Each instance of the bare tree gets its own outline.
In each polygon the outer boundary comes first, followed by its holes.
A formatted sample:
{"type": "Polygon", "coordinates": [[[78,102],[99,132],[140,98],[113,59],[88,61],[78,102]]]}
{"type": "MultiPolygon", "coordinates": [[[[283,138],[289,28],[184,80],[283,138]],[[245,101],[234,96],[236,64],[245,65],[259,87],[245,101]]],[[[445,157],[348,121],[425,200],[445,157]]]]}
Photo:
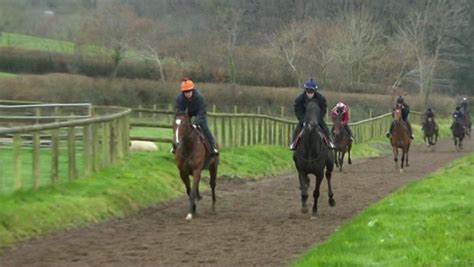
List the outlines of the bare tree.
{"type": "Polygon", "coordinates": [[[297,63],[298,57],[303,55],[304,48],[304,43],[307,39],[308,35],[310,31],[310,23],[300,22],[295,20],[284,27],[278,32],[276,32],[269,36],[268,37],[269,42],[273,48],[273,54],[282,59],[286,62],[291,70],[294,77],[299,86],[302,77],[301,73],[297,67],[297,63]]]}
{"type": "Polygon", "coordinates": [[[137,23],[137,39],[135,47],[137,51],[143,58],[151,61],[157,64],[157,66],[161,81],[166,81],[163,68],[161,53],[160,41],[162,34],[159,27],[150,19],[142,19],[140,23],[137,23]]]}
{"type": "Polygon", "coordinates": [[[381,31],[374,22],[370,14],[363,11],[359,11],[341,17],[338,22],[339,26],[339,30],[335,30],[335,34],[330,51],[338,64],[336,69],[346,77],[351,85],[361,82],[364,75],[368,74],[368,64],[380,55],[382,46],[380,45],[381,31]]]}
{"type": "Polygon", "coordinates": [[[113,63],[113,68],[111,76],[115,77],[117,73],[119,65],[123,60],[127,51],[130,47],[137,39],[137,26],[141,24],[141,23],[136,14],[127,7],[122,5],[108,5],[98,10],[93,17],[85,22],[82,28],[80,40],[80,44],[93,44],[101,46],[107,49],[97,49],[102,53],[109,55],[112,59],[113,63]]]}
{"type": "Polygon", "coordinates": [[[217,30],[217,35],[219,40],[225,44],[226,50],[227,63],[228,67],[227,67],[230,80],[231,83],[237,83],[237,68],[235,58],[235,53],[236,45],[241,26],[244,11],[239,8],[224,6],[214,6],[216,16],[212,19],[214,26],[217,30]]]}
{"type": "Polygon", "coordinates": [[[430,0],[418,10],[413,11],[409,17],[408,23],[400,28],[399,36],[404,39],[409,40],[411,46],[410,48],[414,53],[416,57],[416,63],[406,76],[408,80],[416,83],[419,87],[420,93],[424,95],[425,99],[425,105],[429,104],[429,97],[434,87],[444,87],[449,86],[452,82],[449,77],[450,73],[460,67],[458,59],[464,56],[456,51],[461,51],[460,45],[456,40],[456,33],[462,32],[461,29],[467,25],[468,21],[466,12],[467,2],[463,0],[458,1],[440,0],[430,0]]]}

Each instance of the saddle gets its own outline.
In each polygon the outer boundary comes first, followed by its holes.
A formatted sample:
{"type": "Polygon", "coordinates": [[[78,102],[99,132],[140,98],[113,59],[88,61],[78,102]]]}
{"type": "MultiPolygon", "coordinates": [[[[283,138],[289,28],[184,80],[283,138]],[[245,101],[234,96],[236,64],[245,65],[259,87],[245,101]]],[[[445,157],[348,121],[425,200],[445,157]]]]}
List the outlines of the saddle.
{"type": "MultiPolygon", "coordinates": [[[[301,129],[300,129],[296,136],[294,143],[295,147],[295,149],[298,145],[304,130],[304,128],[303,128],[301,129]]],[[[321,138],[323,141],[323,143],[329,147],[329,141],[326,135],[325,135],[319,130],[318,129],[318,133],[321,138]]]]}
{"type": "Polygon", "coordinates": [[[201,128],[202,127],[197,126],[193,126],[194,128],[197,132],[200,140],[203,144],[207,153],[210,153],[212,148],[211,148],[209,140],[206,138],[201,128]]]}

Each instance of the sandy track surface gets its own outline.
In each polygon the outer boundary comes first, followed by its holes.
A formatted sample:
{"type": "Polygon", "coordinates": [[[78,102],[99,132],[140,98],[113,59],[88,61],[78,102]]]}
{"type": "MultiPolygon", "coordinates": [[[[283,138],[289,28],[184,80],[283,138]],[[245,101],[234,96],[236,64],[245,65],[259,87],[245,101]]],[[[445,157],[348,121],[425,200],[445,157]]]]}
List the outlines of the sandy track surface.
{"type": "MultiPolygon", "coordinates": [[[[333,187],[336,203],[334,208],[328,207],[327,182],[323,181],[319,203],[318,218],[310,221],[310,213],[304,215],[300,211],[300,201],[298,177],[295,172],[256,181],[244,182],[240,180],[218,179],[216,215],[211,213],[209,192],[204,192],[204,198],[198,204],[198,215],[191,223],[184,220],[188,206],[187,198],[180,198],[145,210],[133,216],[119,220],[114,220],[84,228],[53,233],[37,239],[21,243],[0,253],[0,266],[194,266],[198,265],[237,266],[287,266],[293,262],[311,247],[327,238],[336,228],[368,206],[401,187],[405,183],[416,180],[473,150],[473,141],[466,141],[464,151],[458,153],[450,140],[444,140],[438,143],[434,152],[426,151],[425,146],[414,146],[410,154],[410,165],[402,175],[395,170],[392,156],[388,156],[358,160],[351,165],[345,164],[343,172],[335,171],[333,175],[333,187]]],[[[316,180],[311,177],[311,191],[316,180]]],[[[308,204],[312,205],[312,193],[308,204]]]]}

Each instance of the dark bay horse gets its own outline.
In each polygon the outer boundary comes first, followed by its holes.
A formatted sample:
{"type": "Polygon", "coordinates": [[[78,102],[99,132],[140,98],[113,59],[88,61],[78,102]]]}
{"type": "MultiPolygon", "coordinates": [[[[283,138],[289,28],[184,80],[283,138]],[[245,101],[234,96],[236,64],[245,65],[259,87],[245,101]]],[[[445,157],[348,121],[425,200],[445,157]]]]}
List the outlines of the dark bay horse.
{"type": "Polygon", "coordinates": [[[435,145],[437,141],[438,137],[438,132],[436,128],[435,122],[434,122],[433,118],[430,117],[425,120],[423,127],[423,138],[426,145],[428,147],[435,145]]]}
{"type": "Polygon", "coordinates": [[[348,164],[351,164],[351,158],[350,153],[352,146],[352,141],[349,133],[345,128],[342,122],[342,112],[340,112],[336,115],[333,127],[333,139],[335,147],[335,163],[341,172],[342,170],[343,162],[346,151],[348,154],[348,164]]]}
{"type": "Polygon", "coordinates": [[[219,156],[210,156],[208,149],[206,149],[205,139],[195,126],[191,124],[190,119],[186,111],[183,113],[177,113],[174,121],[173,128],[176,164],[179,170],[180,176],[183,182],[186,187],[186,191],[189,198],[189,211],[186,217],[186,220],[191,220],[196,211],[196,201],[202,199],[199,189],[199,183],[201,179],[201,173],[203,169],[208,169],[210,173],[210,185],[212,193],[212,210],[215,211],[215,204],[216,200],[215,191],[218,164],[219,162],[219,156]],[[193,177],[191,186],[190,175],[193,177]]]}
{"type": "Polygon", "coordinates": [[[310,184],[310,180],[307,174],[314,174],[316,177],[316,184],[313,193],[314,202],[312,210],[312,219],[317,215],[317,203],[320,192],[320,186],[325,174],[327,179],[328,187],[329,204],[331,207],[335,206],[335,201],[333,197],[333,193],[331,183],[331,178],[334,165],[332,152],[325,141],[319,125],[320,111],[318,104],[311,100],[306,106],[306,112],[303,129],[301,135],[299,143],[293,155],[293,159],[299,176],[302,206],[302,212],[307,214],[308,208],[306,203],[308,198],[308,189],[310,184]]]}
{"type": "Polygon", "coordinates": [[[394,122],[395,124],[392,133],[391,139],[390,139],[392,147],[395,165],[396,170],[398,167],[398,149],[402,150],[401,164],[400,173],[403,173],[404,163],[406,160],[406,166],[409,167],[408,158],[408,154],[411,142],[410,135],[407,127],[405,122],[403,121],[402,116],[401,107],[397,107],[393,109],[394,122]]]}
{"type": "Polygon", "coordinates": [[[453,122],[451,127],[452,135],[455,147],[459,150],[463,148],[463,146],[462,142],[465,136],[465,125],[461,118],[457,117],[455,117],[454,119],[453,117],[453,122]]]}

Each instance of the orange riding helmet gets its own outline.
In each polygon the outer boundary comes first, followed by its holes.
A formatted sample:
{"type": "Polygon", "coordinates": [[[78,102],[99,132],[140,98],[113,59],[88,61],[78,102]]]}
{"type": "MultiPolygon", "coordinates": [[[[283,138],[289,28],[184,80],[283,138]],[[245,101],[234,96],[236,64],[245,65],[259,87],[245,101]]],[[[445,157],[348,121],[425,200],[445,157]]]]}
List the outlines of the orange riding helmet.
{"type": "Polygon", "coordinates": [[[184,78],[181,83],[181,91],[185,92],[188,91],[193,90],[194,88],[194,84],[192,80],[188,78],[184,78]]]}

